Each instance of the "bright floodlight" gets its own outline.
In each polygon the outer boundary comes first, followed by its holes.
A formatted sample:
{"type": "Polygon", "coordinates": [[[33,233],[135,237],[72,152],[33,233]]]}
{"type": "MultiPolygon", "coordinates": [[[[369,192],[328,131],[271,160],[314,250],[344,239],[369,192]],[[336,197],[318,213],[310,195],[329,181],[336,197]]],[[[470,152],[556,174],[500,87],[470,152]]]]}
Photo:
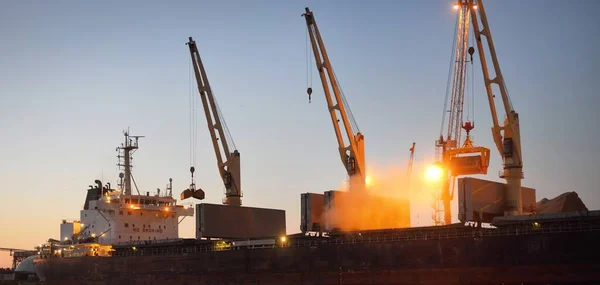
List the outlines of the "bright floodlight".
{"type": "Polygon", "coordinates": [[[365,183],[368,187],[372,182],[372,180],[370,176],[366,176],[365,181],[365,183]]]}
{"type": "Polygon", "coordinates": [[[460,7],[459,6],[458,4],[455,4],[453,8],[456,10],[460,7]]]}
{"type": "Polygon", "coordinates": [[[438,165],[430,165],[426,170],[425,174],[425,178],[429,181],[433,181],[433,182],[441,180],[441,179],[443,176],[443,169],[438,165]]]}

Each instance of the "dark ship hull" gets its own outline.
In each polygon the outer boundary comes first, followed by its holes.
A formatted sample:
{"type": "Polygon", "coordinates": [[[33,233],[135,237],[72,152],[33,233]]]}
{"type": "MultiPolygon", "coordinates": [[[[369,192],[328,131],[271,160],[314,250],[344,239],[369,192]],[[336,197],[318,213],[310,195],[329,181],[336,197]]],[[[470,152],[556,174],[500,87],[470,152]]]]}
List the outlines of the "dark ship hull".
{"type": "Polygon", "coordinates": [[[118,249],[113,257],[91,257],[36,260],[36,271],[47,284],[142,284],[146,285],[153,284],[596,284],[600,283],[600,262],[597,255],[600,251],[600,222],[594,220],[555,222],[547,225],[506,227],[491,230],[466,227],[450,228],[430,228],[365,232],[341,235],[324,239],[290,239],[287,245],[258,249],[214,250],[197,243],[139,248],[135,251],[118,249]]]}

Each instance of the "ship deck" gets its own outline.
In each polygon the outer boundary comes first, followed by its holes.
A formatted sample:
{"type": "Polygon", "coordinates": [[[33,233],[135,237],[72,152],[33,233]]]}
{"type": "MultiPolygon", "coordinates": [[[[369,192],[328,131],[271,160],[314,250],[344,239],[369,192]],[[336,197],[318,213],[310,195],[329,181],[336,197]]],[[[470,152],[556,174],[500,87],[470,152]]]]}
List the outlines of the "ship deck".
{"type": "Polygon", "coordinates": [[[221,249],[206,241],[182,240],[169,244],[149,244],[136,247],[117,247],[113,257],[91,257],[37,260],[36,267],[49,285],[58,284],[239,284],[598,284],[600,280],[600,262],[597,257],[600,247],[600,220],[590,217],[581,217],[558,221],[537,221],[530,223],[517,223],[493,229],[483,229],[453,225],[446,227],[399,229],[347,233],[326,237],[290,236],[287,243],[259,249],[221,249]]]}

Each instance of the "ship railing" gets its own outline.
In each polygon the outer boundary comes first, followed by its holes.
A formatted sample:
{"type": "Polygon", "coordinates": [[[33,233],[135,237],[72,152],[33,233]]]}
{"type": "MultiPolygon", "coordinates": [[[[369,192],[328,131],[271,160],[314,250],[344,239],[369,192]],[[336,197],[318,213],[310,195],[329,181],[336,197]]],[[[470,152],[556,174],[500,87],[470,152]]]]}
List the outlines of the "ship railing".
{"type": "Polygon", "coordinates": [[[355,244],[410,241],[425,240],[443,240],[450,239],[471,238],[478,240],[490,237],[494,237],[524,235],[540,235],[558,233],[570,233],[579,232],[600,231],[600,224],[584,223],[576,223],[570,223],[543,225],[534,227],[526,226],[499,228],[491,230],[463,229],[456,230],[456,229],[434,232],[418,232],[410,234],[389,234],[372,236],[368,235],[349,238],[333,238],[314,240],[308,240],[290,241],[284,245],[271,245],[251,247],[247,247],[240,249],[229,247],[224,248],[211,245],[200,244],[184,246],[178,245],[169,245],[153,248],[146,248],[134,250],[117,251],[115,255],[122,256],[174,255],[185,255],[206,252],[237,250],[252,250],[262,248],[295,247],[315,247],[348,244],[355,244]]]}

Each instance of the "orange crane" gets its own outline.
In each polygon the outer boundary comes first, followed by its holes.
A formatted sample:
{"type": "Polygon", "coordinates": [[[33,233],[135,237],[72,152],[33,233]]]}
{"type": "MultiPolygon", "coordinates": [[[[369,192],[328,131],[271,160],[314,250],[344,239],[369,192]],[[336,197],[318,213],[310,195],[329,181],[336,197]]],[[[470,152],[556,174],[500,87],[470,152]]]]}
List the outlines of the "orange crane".
{"type": "MultiPolygon", "coordinates": [[[[222,204],[240,206],[242,194],[241,187],[240,160],[240,154],[235,145],[214,96],[207,77],[205,69],[202,63],[196,43],[190,36],[188,45],[199,92],[205,112],[207,123],[217,160],[217,166],[225,187],[225,197],[222,204]]],[[[194,167],[191,167],[192,177],[192,183],[189,188],[181,193],[181,200],[193,197],[199,199],[204,199],[204,192],[200,189],[196,189],[193,180],[194,167]]]]}
{"type": "MultiPolygon", "coordinates": [[[[337,138],[340,157],[349,177],[350,187],[350,191],[365,190],[366,177],[366,173],[364,149],[364,137],[358,127],[336,77],[315,20],[313,12],[312,13],[307,6],[303,15],[305,19],[315,60],[316,66],[319,72],[328,108],[337,138]],[[348,142],[344,141],[343,133],[344,133],[348,142]]],[[[308,87],[307,92],[310,100],[312,88],[308,87]]]]}
{"type": "Polygon", "coordinates": [[[474,122],[463,120],[465,93],[467,86],[467,61],[472,63],[473,47],[468,48],[469,38],[469,25],[471,18],[471,12],[467,5],[458,5],[454,5],[458,11],[451,67],[449,75],[442,124],[439,138],[436,142],[436,160],[442,170],[442,187],[439,193],[435,196],[433,205],[434,211],[433,219],[435,224],[451,224],[451,202],[454,196],[454,189],[457,175],[486,174],[489,163],[489,157],[490,149],[474,146],[469,133],[475,127],[474,122]],[[462,142],[462,130],[466,131],[466,138],[462,142]],[[439,213],[443,211],[444,215],[442,223],[439,213]],[[439,202],[442,202],[442,210],[440,210],[439,202]],[[446,128],[446,137],[442,134],[446,128]]]}
{"type": "MultiPolygon", "coordinates": [[[[455,130],[462,112],[462,98],[454,95],[462,96],[461,81],[461,72],[457,76],[457,71],[465,72],[459,68],[466,63],[466,51],[470,54],[472,63],[475,50],[472,46],[467,50],[469,23],[472,23],[475,40],[479,54],[487,97],[493,121],[492,132],[494,142],[503,161],[503,170],[498,175],[506,180],[506,198],[507,202],[505,216],[521,215],[522,211],[521,181],[524,177],[523,172],[519,119],[518,114],[512,105],[499,64],[484,6],[482,0],[457,0],[454,9],[459,10],[457,38],[452,101],[449,113],[455,115],[452,120],[455,130]],[[500,125],[492,86],[499,91],[506,116],[502,125],[500,125]],[[489,52],[494,70],[489,69],[485,54],[489,52]],[[487,50],[483,43],[483,37],[487,45],[487,50]],[[454,105],[460,108],[453,109],[454,105]],[[455,89],[460,92],[454,93],[455,89]]],[[[474,147],[468,135],[475,125],[467,121],[461,126],[467,133],[467,137],[462,147],[457,147],[457,139],[461,137],[455,133],[454,137],[449,136],[445,139],[441,136],[436,145],[442,149],[441,163],[446,176],[441,194],[444,208],[444,223],[449,224],[451,220],[450,203],[453,197],[454,178],[459,175],[478,174],[486,174],[489,163],[489,149],[481,147],[474,147]],[[471,153],[479,153],[475,156],[463,156],[471,153]]]]}

